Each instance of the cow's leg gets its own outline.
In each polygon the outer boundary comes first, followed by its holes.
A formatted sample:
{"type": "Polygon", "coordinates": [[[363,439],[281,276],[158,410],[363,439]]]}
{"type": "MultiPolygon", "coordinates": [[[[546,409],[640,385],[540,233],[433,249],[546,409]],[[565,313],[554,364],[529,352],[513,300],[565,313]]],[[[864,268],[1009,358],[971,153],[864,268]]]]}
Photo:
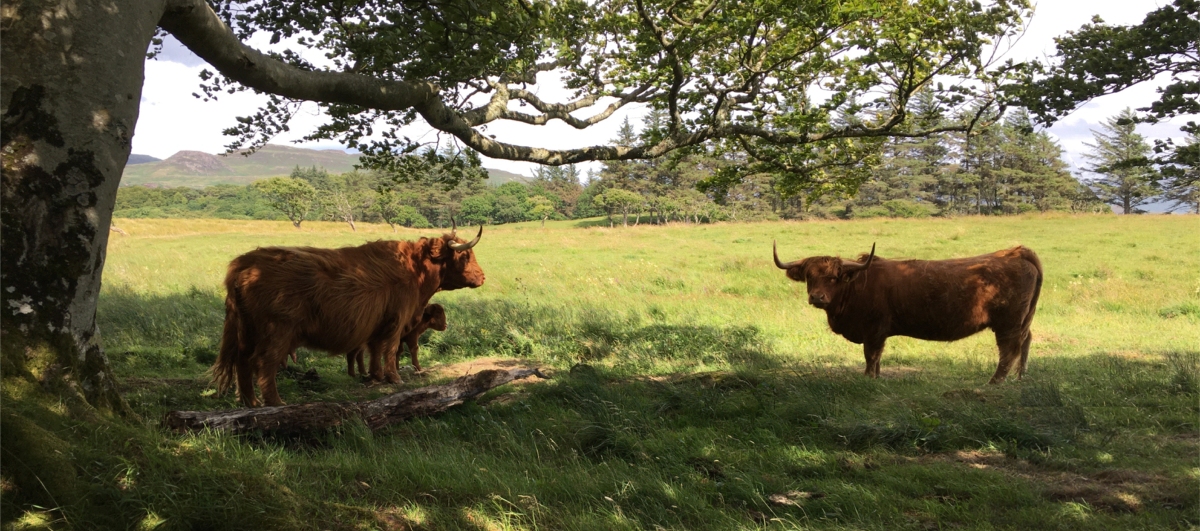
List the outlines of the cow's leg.
{"type": "Polygon", "coordinates": [[[872,340],[863,343],[865,360],[866,364],[864,374],[869,377],[874,378],[878,378],[880,373],[880,362],[885,343],[885,340],[872,340]]]}
{"type": "Polygon", "coordinates": [[[1021,345],[1021,354],[1018,367],[1018,379],[1022,379],[1026,371],[1027,360],[1032,340],[1032,332],[1027,330],[1024,335],[1024,339],[1021,345]]]}
{"type": "Polygon", "coordinates": [[[413,366],[415,372],[419,372],[422,370],[418,360],[418,343],[417,339],[406,338],[405,342],[410,354],[411,365],[413,366]]]}
{"type": "MultiPolygon", "coordinates": [[[[257,356],[252,355],[248,357],[243,355],[235,361],[235,367],[239,400],[246,407],[258,407],[259,403],[255,394],[255,389],[254,384],[256,373],[254,360],[257,356]]],[[[255,350],[254,354],[262,354],[255,350]]]]}
{"type": "Polygon", "coordinates": [[[290,348],[286,345],[276,343],[266,349],[259,365],[258,383],[265,406],[280,406],[285,405],[278,392],[276,382],[276,373],[282,362],[286,360],[290,353],[295,347],[290,348]]]}
{"type": "Polygon", "coordinates": [[[372,341],[369,345],[371,353],[371,375],[372,379],[389,383],[401,383],[397,368],[397,349],[399,348],[400,338],[398,334],[379,340],[372,341]]]}
{"type": "Polygon", "coordinates": [[[351,377],[355,377],[355,371],[354,364],[357,360],[359,368],[359,373],[366,374],[362,370],[362,352],[361,354],[362,347],[358,347],[346,353],[345,357],[347,366],[347,374],[351,377]]]}
{"type": "Polygon", "coordinates": [[[361,346],[357,351],[355,355],[355,361],[357,365],[358,371],[359,374],[364,376],[368,374],[364,366],[364,357],[363,350],[364,350],[361,346]]]}
{"type": "Polygon", "coordinates": [[[1019,331],[1016,333],[997,334],[996,339],[999,350],[999,359],[997,369],[993,377],[989,380],[989,384],[998,384],[1005,381],[1010,370],[1015,363],[1019,362],[1023,345],[1026,334],[1019,331]]]}

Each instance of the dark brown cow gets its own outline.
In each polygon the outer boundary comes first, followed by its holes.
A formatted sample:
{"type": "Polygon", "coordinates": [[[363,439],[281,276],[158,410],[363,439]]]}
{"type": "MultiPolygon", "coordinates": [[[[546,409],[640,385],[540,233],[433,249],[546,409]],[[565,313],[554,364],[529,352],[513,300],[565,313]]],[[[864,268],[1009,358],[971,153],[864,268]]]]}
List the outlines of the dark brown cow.
{"type": "MultiPolygon", "coordinates": [[[[431,304],[426,306],[420,317],[419,321],[407,328],[401,341],[402,345],[407,346],[409,351],[411,364],[418,373],[421,369],[418,359],[418,341],[422,334],[428,329],[444,332],[447,328],[447,322],[444,308],[439,304],[431,304]]],[[[351,378],[355,376],[354,364],[356,363],[360,374],[366,375],[363,363],[363,348],[360,347],[346,354],[347,373],[351,378]]],[[[397,351],[397,370],[399,363],[399,351],[397,351]]]]}
{"type": "Polygon", "coordinates": [[[1022,246],[970,258],[931,261],[921,260],[893,261],[874,256],[874,245],[870,253],[853,262],[830,256],[812,257],[783,264],[775,251],[774,262],[793,281],[806,282],[810,305],[826,310],[830,328],[852,342],[864,346],[867,376],[879,377],[881,355],[887,337],[906,336],[925,340],[952,341],[964,338],[988,328],[994,331],[999,349],[999,365],[989,383],[996,384],[1004,381],[1014,362],[1018,361],[1018,378],[1024,375],[1032,336],[1030,330],[1043,279],[1041,262],[1033,251],[1022,246]]]}
{"type": "Polygon", "coordinates": [[[486,278],[471,249],[481,238],[482,226],[474,241],[465,242],[453,233],[437,238],[422,238],[416,241],[378,241],[347,248],[276,247],[260,248],[233,259],[226,278],[226,317],[219,356],[211,371],[219,392],[236,383],[242,404],[252,408],[259,404],[254,392],[256,379],[266,405],[282,405],[275,383],[275,373],[295,349],[302,346],[340,354],[364,345],[371,351],[370,373],[373,379],[399,382],[395,356],[406,324],[413,322],[437,291],[479,287],[486,278]]]}

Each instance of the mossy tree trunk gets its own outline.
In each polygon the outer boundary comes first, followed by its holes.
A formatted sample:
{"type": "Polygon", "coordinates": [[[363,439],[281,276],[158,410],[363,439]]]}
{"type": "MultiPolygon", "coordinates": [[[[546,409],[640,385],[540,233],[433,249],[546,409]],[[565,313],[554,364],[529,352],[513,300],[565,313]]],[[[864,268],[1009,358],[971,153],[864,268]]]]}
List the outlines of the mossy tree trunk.
{"type": "Polygon", "coordinates": [[[164,8],[163,0],[129,0],[111,3],[32,0],[5,4],[0,59],[0,124],[2,167],[0,226],[0,343],[3,377],[31,378],[75,404],[84,402],[101,411],[129,412],[118,391],[102,347],[96,321],[96,306],[117,188],[130,151],[143,83],[145,54],[164,8]]]}

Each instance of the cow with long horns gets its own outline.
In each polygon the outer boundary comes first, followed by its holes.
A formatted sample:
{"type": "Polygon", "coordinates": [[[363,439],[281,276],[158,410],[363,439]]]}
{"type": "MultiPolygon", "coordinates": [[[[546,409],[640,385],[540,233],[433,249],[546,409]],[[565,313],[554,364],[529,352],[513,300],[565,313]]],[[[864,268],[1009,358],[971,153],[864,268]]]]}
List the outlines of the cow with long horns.
{"type": "Polygon", "coordinates": [[[1025,373],[1032,336],[1030,330],[1043,279],[1042,265],[1033,250],[1020,246],[976,257],[945,260],[888,260],[875,256],[875,248],[855,261],[829,256],[817,256],[786,263],[781,262],[773,245],[775,263],[791,280],[807,283],[808,303],[825,311],[831,330],[854,343],[863,345],[867,377],[879,377],[881,354],[887,337],[906,336],[925,340],[952,341],[964,338],[991,327],[999,348],[999,364],[989,383],[996,384],[1005,380],[1015,362],[1019,378],[1025,373]]]}
{"type": "Polygon", "coordinates": [[[417,319],[437,291],[480,287],[486,278],[472,251],[482,236],[482,225],[475,239],[466,243],[453,232],[438,238],[422,238],[416,241],[378,241],[347,248],[279,247],[260,248],[237,257],[230,264],[225,281],[227,290],[225,324],[218,358],[211,371],[219,392],[236,382],[240,400],[247,408],[259,405],[254,389],[256,382],[267,406],[283,405],[275,383],[276,372],[295,349],[302,346],[340,355],[364,345],[371,352],[370,373],[372,379],[395,383],[400,381],[396,366],[397,349],[407,325],[417,319]]]}

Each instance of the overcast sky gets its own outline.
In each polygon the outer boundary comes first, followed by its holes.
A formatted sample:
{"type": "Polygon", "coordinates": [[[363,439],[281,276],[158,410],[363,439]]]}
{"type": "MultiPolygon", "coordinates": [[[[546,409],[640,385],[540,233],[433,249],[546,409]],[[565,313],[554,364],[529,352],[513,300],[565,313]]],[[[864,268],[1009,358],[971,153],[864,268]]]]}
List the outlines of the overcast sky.
{"type": "MultiPolygon", "coordinates": [[[[249,92],[224,96],[215,102],[202,102],[191,94],[198,92],[199,74],[206,64],[171,38],[159,58],[147,61],[139,121],[133,141],[133,152],[165,159],[179,150],[195,150],[220,154],[230,139],[220,132],[235,123],[235,117],[253,113],[263,99],[249,92]]],[[[1146,13],[1169,2],[1165,0],[1040,0],[1026,33],[1008,54],[1018,60],[1052,55],[1054,51],[1053,37],[1078,28],[1098,14],[1107,23],[1124,25],[1140,23],[1146,13]]],[[[1084,162],[1081,155],[1092,138],[1090,130],[1125,107],[1144,107],[1156,98],[1155,88],[1169,78],[1165,75],[1156,82],[1140,84],[1121,93],[1098,98],[1061,120],[1049,130],[1065,149],[1067,161],[1077,167],[1084,162]]],[[[567,148],[606,143],[613,138],[624,116],[620,114],[582,132],[556,121],[542,127],[517,124],[490,124],[488,132],[510,142],[552,148],[567,148]]],[[[303,136],[321,121],[313,104],[307,105],[292,123],[292,131],[274,138],[273,143],[286,144],[303,136]]],[[[1176,118],[1173,122],[1139,126],[1139,131],[1148,138],[1180,137],[1179,126],[1189,118],[1176,118]]],[[[532,164],[485,158],[484,166],[529,175],[532,164]]],[[[436,136],[425,127],[408,131],[409,136],[431,141],[436,136]]],[[[306,143],[299,147],[337,148],[341,145],[306,143]]]]}

